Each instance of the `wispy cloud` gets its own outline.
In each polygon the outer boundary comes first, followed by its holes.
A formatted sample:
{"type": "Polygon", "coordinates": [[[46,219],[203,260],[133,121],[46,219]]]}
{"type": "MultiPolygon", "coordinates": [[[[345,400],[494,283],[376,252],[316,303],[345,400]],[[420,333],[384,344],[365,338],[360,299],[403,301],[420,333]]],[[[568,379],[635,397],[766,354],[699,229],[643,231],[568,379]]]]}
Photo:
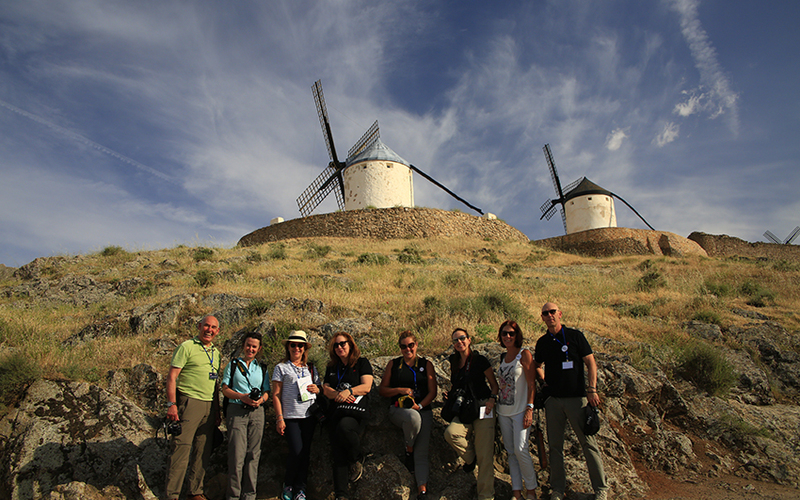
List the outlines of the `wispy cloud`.
{"type": "Polygon", "coordinates": [[[660,148],[671,142],[675,141],[679,136],[679,125],[673,122],[668,122],[663,125],[661,132],[656,135],[652,142],[654,144],[660,148]]]}
{"type": "Polygon", "coordinates": [[[608,136],[606,142],[606,148],[610,151],[617,151],[621,147],[624,140],[629,137],[625,129],[617,128],[612,131],[608,136]]]}

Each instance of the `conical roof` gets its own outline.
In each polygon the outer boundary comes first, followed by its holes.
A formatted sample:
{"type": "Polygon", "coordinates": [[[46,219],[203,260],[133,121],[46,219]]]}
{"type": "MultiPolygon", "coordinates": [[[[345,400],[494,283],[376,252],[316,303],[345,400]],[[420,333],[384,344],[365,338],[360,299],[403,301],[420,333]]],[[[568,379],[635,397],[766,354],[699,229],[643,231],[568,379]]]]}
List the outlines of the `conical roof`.
{"type": "Polygon", "coordinates": [[[611,192],[590,181],[588,178],[584,177],[577,186],[565,194],[565,201],[567,201],[580,196],[595,194],[600,194],[610,196],[614,196],[611,192]]]}
{"type": "Polygon", "coordinates": [[[360,162],[367,161],[390,161],[400,163],[409,167],[410,164],[388,147],[378,138],[375,142],[355,156],[347,159],[346,164],[347,167],[360,162]]]}

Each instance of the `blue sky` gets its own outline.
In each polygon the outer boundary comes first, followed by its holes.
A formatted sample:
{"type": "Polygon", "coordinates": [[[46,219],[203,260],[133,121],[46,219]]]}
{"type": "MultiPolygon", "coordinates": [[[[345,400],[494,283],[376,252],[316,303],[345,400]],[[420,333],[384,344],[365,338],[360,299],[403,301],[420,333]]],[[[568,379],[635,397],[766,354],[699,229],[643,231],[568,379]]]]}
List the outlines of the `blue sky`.
{"type": "MultiPolygon", "coordinates": [[[[377,118],[383,143],[473,204],[507,221],[534,240],[563,234],[560,218],[540,222],[539,205],[555,195],[541,148],[550,143],[563,184],[584,176],[626,199],[657,229],[688,236],[693,230],[759,241],[767,228],[783,239],[800,221],[800,39],[795,26],[800,16],[800,2],[754,2],[737,0],[442,2],[423,0],[382,2],[334,1],[138,2],[32,0],[2,3],[0,24],[0,263],[16,267],[40,256],[93,252],[113,244],[136,250],[195,244],[229,246],[275,217],[299,218],[295,199],[326,166],[328,159],[310,87],[321,78],[338,151],[345,152],[377,118]]],[[[471,211],[417,175],[414,201],[420,206],[471,211]]],[[[619,226],[645,227],[623,204],[617,203],[619,226]]],[[[336,210],[331,196],[316,213],[336,210]]]]}

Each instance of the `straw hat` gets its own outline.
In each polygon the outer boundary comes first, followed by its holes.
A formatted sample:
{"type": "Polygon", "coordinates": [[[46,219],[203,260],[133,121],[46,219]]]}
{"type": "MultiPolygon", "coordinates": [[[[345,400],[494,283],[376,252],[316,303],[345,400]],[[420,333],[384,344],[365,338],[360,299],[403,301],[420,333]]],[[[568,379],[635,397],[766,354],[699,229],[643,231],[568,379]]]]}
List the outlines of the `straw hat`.
{"type": "Polygon", "coordinates": [[[289,334],[288,338],[282,340],[282,342],[285,346],[288,342],[302,342],[306,344],[307,349],[311,347],[311,343],[308,341],[306,332],[299,330],[291,330],[289,334]]]}

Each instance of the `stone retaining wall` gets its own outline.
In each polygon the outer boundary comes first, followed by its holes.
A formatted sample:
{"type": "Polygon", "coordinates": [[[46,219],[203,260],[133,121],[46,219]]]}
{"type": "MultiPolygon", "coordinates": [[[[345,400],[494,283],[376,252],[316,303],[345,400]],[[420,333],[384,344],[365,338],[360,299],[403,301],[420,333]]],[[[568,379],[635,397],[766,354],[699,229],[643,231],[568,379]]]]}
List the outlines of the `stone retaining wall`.
{"type": "Polygon", "coordinates": [[[243,247],[294,238],[317,237],[336,237],[382,239],[399,239],[437,237],[465,237],[495,240],[510,240],[529,241],[528,237],[518,230],[497,218],[492,220],[464,213],[425,208],[393,207],[395,208],[356,210],[329,213],[289,220],[259,229],[241,238],[237,244],[243,247]]]}
{"type": "Polygon", "coordinates": [[[707,256],[705,250],[697,243],[688,239],[670,232],[625,228],[597,228],[557,237],[535,241],[536,244],[562,252],[571,252],[596,257],[602,257],[620,255],[664,255],[676,257],[691,255],[707,256]]]}
{"type": "Polygon", "coordinates": [[[688,238],[696,242],[705,249],[709,256],[718,257],[728,257],[737,256],[753,258],[765,258],[773,260],[781,260],[800,261],[800,246],[759,242],[753,243],[726,235],[712,235],[700,232],[692,232],[688,238]]]}

